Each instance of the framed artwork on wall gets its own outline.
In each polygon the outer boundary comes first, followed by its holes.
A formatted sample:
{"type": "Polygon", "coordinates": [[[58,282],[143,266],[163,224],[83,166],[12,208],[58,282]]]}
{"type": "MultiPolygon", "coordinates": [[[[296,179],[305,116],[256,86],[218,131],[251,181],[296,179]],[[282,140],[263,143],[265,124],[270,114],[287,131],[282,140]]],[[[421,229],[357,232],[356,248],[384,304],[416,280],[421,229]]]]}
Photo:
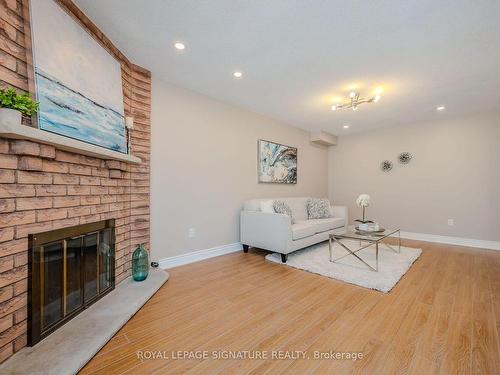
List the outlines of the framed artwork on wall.
{"type": "Polygon", "coordinates": [[[261,183],[272,183],[293,184],[297,184],[297,148],[280,144],[274,142],[263,140],[258,140],[258,181],[261,183]]]}
{"type": "Polygon", "coordinates": [[[35,91],[36,99],[39,103],[38,122],[39,129],[65,136],[113,150],[126,153],[127,147],[124,114],[123,88],[120,63],[106,50],[77,22],[53,0],[30,0],[30,7],[35,91]]]}

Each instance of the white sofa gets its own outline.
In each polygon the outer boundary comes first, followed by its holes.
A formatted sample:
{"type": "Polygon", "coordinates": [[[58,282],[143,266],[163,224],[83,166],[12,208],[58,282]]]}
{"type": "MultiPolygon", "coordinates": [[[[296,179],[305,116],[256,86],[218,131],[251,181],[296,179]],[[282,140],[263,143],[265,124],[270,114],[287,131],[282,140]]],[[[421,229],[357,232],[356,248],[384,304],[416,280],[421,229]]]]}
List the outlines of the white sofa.
{"type": "Polygon", "coordinates": [[[331,206],[333,217],[324,219],[308,220],[307,205],[308,197],[289,198],[257,199],[245,201],[240,216],[240,236],[244,251],[247,252],[249,247],[255,247],[276,252],[281,254],[282,262],[286,262],[288,254],[302,248],[327,240],[334,230],[339,231],[346,230],[348,222],[348,212],[346,206],[331,206]],[[295,220],[293,225],[291,219],[288,215],[261,211],[261,201],[282,200],[290,206],[295,220]]]}

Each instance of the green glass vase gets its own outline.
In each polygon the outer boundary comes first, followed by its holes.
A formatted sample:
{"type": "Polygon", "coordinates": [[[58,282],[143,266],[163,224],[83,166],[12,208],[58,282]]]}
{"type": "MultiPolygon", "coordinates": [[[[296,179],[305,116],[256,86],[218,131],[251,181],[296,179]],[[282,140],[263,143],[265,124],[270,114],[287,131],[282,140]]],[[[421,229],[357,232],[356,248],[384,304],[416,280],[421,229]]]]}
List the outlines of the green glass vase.
{"type": "Polygon", "coordinates": [[[136,249],[133,253],[132,258],[132,276],[135,281],[142,281],[146,279],[149,271],[148,252],[141,243],[136,249]]]}

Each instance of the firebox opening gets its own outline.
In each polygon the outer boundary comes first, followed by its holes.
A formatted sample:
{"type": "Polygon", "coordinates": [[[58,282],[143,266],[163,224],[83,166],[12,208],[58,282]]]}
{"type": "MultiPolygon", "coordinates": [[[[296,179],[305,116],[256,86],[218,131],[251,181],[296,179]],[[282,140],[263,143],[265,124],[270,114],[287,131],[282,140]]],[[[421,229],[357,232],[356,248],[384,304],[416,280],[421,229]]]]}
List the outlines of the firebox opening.
{"type": "Polygon", "coordinates": [[[29,310],[28,329],[28,345],[34,345],[109,292],[115,288],[115,243],[114,220],[105,220],[99,222],[86,224],[37,234],[29,236],[30,247],[28,305],[29,310]]]}

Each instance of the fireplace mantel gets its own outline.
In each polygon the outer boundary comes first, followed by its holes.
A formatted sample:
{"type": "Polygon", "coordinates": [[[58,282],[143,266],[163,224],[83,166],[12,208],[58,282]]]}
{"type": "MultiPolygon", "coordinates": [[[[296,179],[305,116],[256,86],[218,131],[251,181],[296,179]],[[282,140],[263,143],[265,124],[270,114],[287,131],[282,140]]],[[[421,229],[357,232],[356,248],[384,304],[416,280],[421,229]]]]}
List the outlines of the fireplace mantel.
{"type": "Polygon", "coordinates": [[[55,148],[88,156],[109,160],[116,160],[133,164],[141,164],[141,159],[135,156],[118,152],[63,136],[45,131],[25,125],[13,125],[0,122],[0,137],[33,141],[54,146],[55,148]]]}

